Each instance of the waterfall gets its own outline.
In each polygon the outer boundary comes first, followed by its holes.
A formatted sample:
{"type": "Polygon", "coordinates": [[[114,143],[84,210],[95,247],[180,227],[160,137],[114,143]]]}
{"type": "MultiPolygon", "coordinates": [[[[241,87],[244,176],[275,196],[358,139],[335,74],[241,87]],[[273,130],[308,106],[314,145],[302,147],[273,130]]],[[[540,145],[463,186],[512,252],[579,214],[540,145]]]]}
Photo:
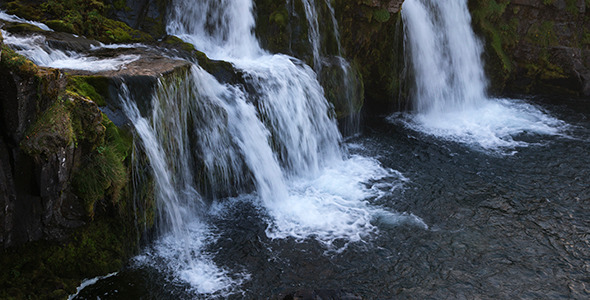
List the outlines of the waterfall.
{"type": "Polygon", "coordinates": [[[402,15],[405,26],[406,45],[409,49],[411,62],[415,76],[414,100],[415,110],[419,112],[441,112],[459,110],[476,106],[486,98],[485,91],[487,84],[481,59],[482,46],[471,28],[471,19],[466,0],[433,1],[427,0],[410,0],[403,3],[402,15]]]}
{"type": "Polygon", "coordinates": [[[343,113],[347,115],[346,120],[342,120],[343,124],[342,129],[347,134],[354,134],[359,131],[360,123],[360,113],[354,103],[360,101],[360,95],[358,79],[353,72],[350,65],[343,56],[339,30],[334,10],[329,0],[320,1],[310,0],[301,0],[304,8],[309,30],[308,39],[312,49],[314,70],[318,73],[322,82],[330,88],[334,90],[334,99],[331,100],[337,102],[344,109],[343,113]],[[326,49],[322,52],[328,45],[322,45],[322,37],[320,27],[320,21],[323,19],[320,13],[322,4],[324,4],[329,15],[329,19],[331,22],[332,34],[336,42],[336,52],[332,59],[327,59],[326,49]],[[324,66],[332,67],[331,71],[325,72],[324,66]]]}
{"type": "MultiPolygon", "coordinates": [[[[403,3],[402,16],[404,24],[404,42],[407,59],[410,63],[412,87],[410,91],[413,113],[404,122],[411,128],[434,136],[475,146],[487,150],[514,153],[513,148],[528,146],[527,142],[521,141],[519,137],[525,134],[560,134],[564,128],[564,123],[546,114],[535,106],[518,100],[489,98],[486,94],[487,82],[481,57],[483,49],[482,43],[475,35],[471,27],[471,19],[466,0],[407,0],[403,3]]],[[[400,118],[391,118],[394,122],[400,118]]]]}
{"type": "MultiPolygon", "coordinates": [[[[331,117],[330,107],[324,97],[322,89],[313,70],[292,58],[284,55],[271,55],[261,48],[253,32],[254,21],[253,12],[253,3],[249,0],[225,1],[200,1],[197,5],[190,1],[180,0],[175,2],[171,21],[168,27],[169,33],[180,37],[192,43],[211,57],[231,62],[247,74],[245,79],[257,89],[256,102],[260,119],[264,120],[270,131],[275,149],[265,149],[276,161],[271,164],[280,164],[281,169],[287,176],[305,173],[316,173],[327,160],[340,159],[342,155],[339,148],[340,136],[335,122],[331,117]]],[[[276,189],[284,183],[268,185],[275,180],[282,181],[281,176],[259,167],[257,163],[260,159],[254,156],[262,154],[259,149],[251,152],[247,151],[242,153],[252,172],[259,192],[267,190],[270,185],[276,189]]],[[[276,193],[262,193],[263,201],[270,204],[274,201],[276,193]]],[[[282,188],[281,194],[286,194],[286,189],[282,188]]],[[[271,147],[268,142],[260,143],[271,147]]],[[[266,161],[265,166],[271,165],[266,161]]]]}

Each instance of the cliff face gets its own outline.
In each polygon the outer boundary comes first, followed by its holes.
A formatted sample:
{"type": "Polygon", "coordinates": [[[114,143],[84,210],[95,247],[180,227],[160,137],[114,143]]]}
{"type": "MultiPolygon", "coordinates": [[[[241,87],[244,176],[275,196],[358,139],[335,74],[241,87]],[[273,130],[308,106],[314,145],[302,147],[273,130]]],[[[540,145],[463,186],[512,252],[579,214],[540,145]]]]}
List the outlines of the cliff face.
{"type": "Polygon", "coordinates": [[[492,80],[492,87],[495,92],[533,93],[590,96],[590,63],[588,56],[590,49],[590,19],[589,2],[584,0],[498,0],[482,1],[470,0],[469,4],[472,11],[474,28],[485,38],[486,44],[485,58],[487,63],[487,72],[492,80]]]}
{"type": "Polygon", "coordinates": [[[342,44],[346,58],[358,65],[364,86],[366,101],[366,109],[370,112],[381,113],[400,108],[399,98],[400,94],[400,83],[403,66],[403,35],[400,12],[404,0],[360,0],[354,1],[339,0],[333,1],[341,33],[342,44]]]}

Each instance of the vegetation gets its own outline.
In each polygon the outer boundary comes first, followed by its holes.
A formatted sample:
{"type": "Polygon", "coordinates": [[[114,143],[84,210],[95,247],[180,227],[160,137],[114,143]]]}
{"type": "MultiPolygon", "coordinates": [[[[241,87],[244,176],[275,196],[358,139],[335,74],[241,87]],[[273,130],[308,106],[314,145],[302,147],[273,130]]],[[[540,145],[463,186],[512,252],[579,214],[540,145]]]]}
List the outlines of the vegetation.
{"type": "MultiPolygon", "coordinates": [[[[61,31],[75,34],[98,40],[107,43],[127,43],[151,41],[153,37],[146,33],[132,28],[123,22],[114,20],[107,17],[107,12],[115,7],[106,1],[98,0],[71,0],[59,1],[55,0],[45,1],[35,1],[17,0],[9,2],[4,5],[9,13],[18,15],[27,19],[41,21],[45,23],[51,28],[57,31],[61,31]]],[[[121,1],[115,1],[115,6],[121,6],[121,1]]]]}
{"type": "MultiPolygon", "coordinates": [[[[137,250],[138,236],[136,229],[132,194],[129,186],[132,145],[132,136],[114,125],[99,109],[91,99],[101,100],[108,89],[108,83],[105,78],[92,76],[82,77],[69,77],[66,91],[60,82],[66,75],[57,70],[38,67],[30,61],[6,47],[2,46],[0,73],[7,75],[14,74],[14,78],[38,94],[31,99],[36,102],[39,116],[26,116],[34,120],[27,130],[18,147],[23,153],[33,158],[39,166],[64,149],[73,149],[79,159],[73,159],[73,172],[70,178],[70,187],[63,191],[63,196],[78,202],[83,214],[82,219],[86,225],[71,231],[69,236],[59,241],[39,241],[0,250],[0,299],[63,299],[74,292],[82,279],[102,275],[119,270],[126,259],[137,250]]],[[[149,228],[153,222],[154,203],[145,203],[145,214],[152,218],[144,228],[149,228]]],[[[149,199],[149,190],[142,193],[149,199]]]]}
{"type": "Polygon", "coordinates": [[[64,299],[70,294],[74,293],[82,278],[90,278],[110,273],[120,269],[123,265],[125,258],[132,254],[136,246],[137,237],[128,228],[134,225],[126,223],[122,218],[101,218],[80,229],[70,237],[68,241],[63,243],[40,241],[0,251],[0,299],[64,299]]]}
{"type": "Polygon", "coordinates": [[[576,0],[565,0],[565,7],[559,8],[554,0],[545,0],[541,3],[546,7],[541,9],[513,4],[511,0],[483,0],[469,2],[475,30],[486,40],[486,49],[485,54],[487,71],[497,92],[506,90],[521,92],[530,92],[534,91],[542,93],[556,91],[560,93],[575,94],[579,93],[579,87],[574,86],[577,79],[571,78],[573,71],[563,69],[566,67],[570,69],[573,62],[558,61],[550,51],[559,45],[563,49],[569,47],[576,49],[586,44],[586,31],[587,23],[581,15],[576,0]],[[564,27],[575,32],[564,35],[564,27]],[[562,86],[569,81],[568,86],[562,86]],[[559,21],[559,30],[556,25],[559,21]]]}

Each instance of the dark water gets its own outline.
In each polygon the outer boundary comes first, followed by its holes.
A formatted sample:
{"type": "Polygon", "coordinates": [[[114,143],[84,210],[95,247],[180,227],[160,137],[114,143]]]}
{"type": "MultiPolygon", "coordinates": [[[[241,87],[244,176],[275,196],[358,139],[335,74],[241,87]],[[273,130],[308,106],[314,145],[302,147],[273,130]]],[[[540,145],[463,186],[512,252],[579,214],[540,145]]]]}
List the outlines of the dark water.
{"type": "Polygon", "coordinates": [[[222,216],[210,216],[208,221],[219,236],[206,250],[213,255],[215,263],[235,272],[245,271],[251,276],[231,295],[198,295],[187,292],[188,286],[168,280],[167,276],[147,267],[126,269],[83,290],[76,299],[203,299],[216,297],[242,299],[281,298],[297,290],[324,289],[347,290],[366,299],[514,299],[589,299],[590,293],[590,102],[586,100],[533,99],[556,117],[570,124],[569,137],[525,136],[520,138],[536,145],[519,148],[513,156],[488,153],[457,143],[440,140],[378,118],[368,120],[364,134],[347,142],[361,147],[351,147],[351,152],[377,158],[384,166],[400,171],[409,180],[405,185],[372,203],[395,211],[410,213],[420,217],[430,228],[425,229],[412,225],[393,225],[374,220],[380,232],[375,238],[349,245],[341,252],[328,251],[315,240],[299,242],[292,239],[270,240],[265,233],[267,223],[256,207],[244,202],[234,205],[222,216]]]}

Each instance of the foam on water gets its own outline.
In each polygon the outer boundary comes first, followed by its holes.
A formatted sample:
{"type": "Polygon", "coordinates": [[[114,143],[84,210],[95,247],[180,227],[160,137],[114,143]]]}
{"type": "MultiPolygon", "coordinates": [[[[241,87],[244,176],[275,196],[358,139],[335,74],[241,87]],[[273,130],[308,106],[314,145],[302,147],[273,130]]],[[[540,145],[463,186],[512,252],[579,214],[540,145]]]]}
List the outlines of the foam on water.
{"type": "Polygon", "coordinates": [[[500,151],[529,145],[517,137],[523,134],[559,135],[566,127],[564,123],[546,114],[535,106],[517,100],[491,99],[486,96],[487,80],[484,75],[481,57],[484,47],[471,28],[471,19],[466,0],[448,0],[444,1],[426,0],[408,0],[403,3],[402,16],[404,20],[406,55],[415,76],[411,94],[413,112],[406,116],[405,123],[413,129],[441,138],[471,145],[487,150],[500,151]]]}
{"type": "Polygon", "coordinates": [[[22,23],[30,24],[36,26],[45,31],[54,31],[51,29],[46,25],[42,23],[33,21],[26,20],[17,16],[9,14],[2,10],[0,10],[0,20],[4,20],[9,22],[22,23]]]}
{"type": "Polygon", "coordinates": [[[272,238],[282,238],[293,237],[302,241],[310,237],[314,238],[322,243],[330,250],[343,250],[336,248],[336,241],[352,242],[367,241],[379,233],[376,224],[385,220],[390,224],[412,224],[423,228],[427,228],[424,222],[415,216],[393,212],[377,206],[372,202],[382,196],[385,191],[389,192],[400,187],[406,179],[397,172],[393,170],[383,168],[376,160],[360,156],[353,156],[348,159],[326,166],[318,176],[300,177],[290,181],[289,197],[268,207],[269,214],[273,217],[267,230],[267,235],[272,238]]]}
{"type": "Polygon", "coordinates": [[[239,292],[238,287],[251,276],[243,271],[235,272],[225,268],[217,266],[213,260],[215,253],[206,251],[207,246],[215,242],[217,237],[214,233],[214,228],[196,220],[186,225],[186,233],[181,240],[171,232],[161,237],[143,253],[135,257],[133,261],[136,267],[143,267],[154,268],[164,274],[168,274],[171,282],[182,285],[187,285],[186,291],[194,294],[207,295],[224,298],[231,294],[239,292]]]}
{"type": "Polygon", "coordinates": [[[485,99],[480,106],[462,110],[452,111],[444,113],[426,113],[410,115],[400,118],[396,116],[390,117],[390,121],[396,122],[401,121],[411,129],[448,140],[466,144],[489,151],[501,152],[519,147],[527,147],[529,143],[520,139],[526,135],[536,134],[541,135],[563,135],[568,127],[566,123],[549,115],[539,108],[522,100],[514,99],[485,99]]]}
{"type": "Polygon", "coordinates": [[[71,51],[64,51],[50,48],[45,42],[45,37],[38,35],[23,37],[13,35],[5,31],[1,31],[4,38],[4,43],[13,49],[18,53],[26,57],[39,66],[64,69],[93,71],[97,72],[118,70],[125,67],[126,65],[139,59],[140,55],[122,55],[112,58],[99,58],[78,53],[71,51]]]}
{"type": "MultiPolygon", "coordinates": [[[[196,48],[203,51],[210,57],[231,62],[245,74],[244,79],[256,90],[256,94],[244,95],[255,100],[256,107],[238,100],[237,111],[244,116],[228,118],[227,123],[232,133],[240,142],[237,148],[244,159],[253,177],[260,203],[270,217],[267,233],[272,238],[294,237],[299,240],[314,238],[329,246],[336,240],[357,241],[377,233],[377,228],[370,223],[376,214],[388,214],[382,209],[371,205],[366,199],[378,196],[376,190],[366,185],[370,180],[381,179],[391,175],[390,170],[385,170],[374,160],[359,157],[347,158],[340,148],[342,139],[333,116],[333,110],[324,97],[324,92],[317,79],[317,75],[311,68],[295,58],[280,54],[272,55],[262,49],[253,33],[254,21],[252,0],[220,1],[202,1],[197,4],[187,0],[174,1],[174,6],[167,32],[194,44],[196,48]],[[233,120],[249,120],[233,127],[233,120]],[[256,108],[251,114],[242,114],[256,108]]],[[[317,25],[310,37],[316,62],[316,68],[320,66],[319,42],[317,25]]],[[[305,1],[308,21],[315,25],[317,21],[316,4],[311,1],[305,1]]],[[[230,105],[224,104],[224,109],[231,116],[237,116],[235,104],[230,105]]],[[[394,218],[398,217],[397,213],[389,213],[394,218]]]]}
{"type": "Polygon", "coordinates": [[[113,272],[115,273],[111,273],[104,276],[100,276],[93,278],[84,280],[76,290],[76,293],[68,296],[68,300],[71,300],[76,299],[79,293],[87,287],[95,284],[99,281],[113,276],[117,275],[117,272],[113,272]]]}
{"type": "MultiPolygon", "coordinates": [[[[232,272],[216,265],[212,258],[212,253],[205,252],[205,247],[216,239],[212,228],[201,222],[199,216],[203,209],[202,199],[193,187],[194,181],[191,167],[193,163],[189,145],[191,141],[189,121],[201,94],[203,102],[198,104],[206,105],[207,98],[219,105],[228,88],[220,84],[210,75],[195,66],[188,75],[187,80],[167,82],[161,81],[152,99],[152,111],[149,117],[142,116],[139,109],[128,88],[124,83],[120,88],[120,95],[125,113],[132,123],[150,163],[154,180],[154,191],[156,199],[159,225],[162,234],[147,252],[137,257],[136,261],[139,265],[156,267],[160,272],[168,275],[170,280],[174,282],[188,284],[190,291],[199,294],[214,294],[221,297],[226,293],[232,293],[248,275],[237,272],[232,272]]],[[[225,122],[221,117],[217,122],[225,122]]]]}

